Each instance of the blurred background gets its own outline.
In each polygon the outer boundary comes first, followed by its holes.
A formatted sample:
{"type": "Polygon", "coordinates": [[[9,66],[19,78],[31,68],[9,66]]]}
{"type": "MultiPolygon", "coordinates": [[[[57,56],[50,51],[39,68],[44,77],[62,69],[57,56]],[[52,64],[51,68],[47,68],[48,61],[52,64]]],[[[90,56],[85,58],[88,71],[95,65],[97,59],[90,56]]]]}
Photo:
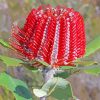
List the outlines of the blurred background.
{"type": "MultiPolygon", "coordinates": [[[[8,41],[11,34],[11,28],[14,22],[15,23],[20,23],[20,25],[23,25],[27,16],[27,15],[32,8],[37,8],[39,5],[44,4],[50,4],[55,7],[55,6],[59,5],[63,5],[69,7],[71,7],[78,11],[84,16],[86,32],[87,44],[90,41],[94,40],[96,36],[97,37],[100,36],[100,0],[0,0],[0,38],[2,38],[6,41],[8,41]]],[[[78,97],[79,100],[100,100],[100,76],[89,75],[82,72],[81,72],[76,75],[73,75],[68,79],[71,83],[74,91],[74,95],[78,97]]],[[[31,91],[32,91],[32,88],[37,87],[41,87],[43,84],[43,78],[41,77],[41,73],[38,72],[34,73],[20,66],[16,68],[9,68],[5,66],[1,61],[0,63],[0,72],[6,71],[8,73],[14,77],[22,80],[26,82],[28,85],[31,91]]],[[[0,87],[0,100],[15,100],[13,96],[14,95],[11,95],[10,91],[9,91],[2,87],[0,87]]],[[[0,45],[0,54],[6,55],[7,56],[14,57],[18,56],[13,52],[15,51],[9,51],[5,48],[0,45]]],[[[88,60],[93,60],[99,62],[100,62],[100,50],[96,52],[88,58],[88,60]]],[[[38,100],[33,94],[33,100],[38,100]]],[[[56,100],[54,99],[50,97],[48,100],[56,100]]]]}

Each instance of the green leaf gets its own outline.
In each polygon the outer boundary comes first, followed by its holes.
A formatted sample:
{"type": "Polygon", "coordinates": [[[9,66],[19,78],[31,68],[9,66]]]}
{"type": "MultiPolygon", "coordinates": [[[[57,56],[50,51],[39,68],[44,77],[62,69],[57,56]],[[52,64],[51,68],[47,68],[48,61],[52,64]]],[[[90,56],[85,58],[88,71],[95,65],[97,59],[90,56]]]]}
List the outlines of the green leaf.
{"type": "Polygon", "coordinates": [[[95,75],[99,75],[100,73],[100,66],[93,66],[92,68],[92,65],[89,69],[85,69],[84,71],[85,73],[95,75]]]}
{"type": "Polygon", "coordinates": [[[10,47],[9,43],[6,42],[2,39],[0,39],[0,44],[5,47],[7,48],[11,48],[11,45],[10,47]]]}
{"type": "Polygon", "coordinates": [[[38,88],[38,90],[36,93],[36,89],[33,89],[34,94],[38,97],[40,97],[41,96],[41,92],[39,93],[37,92],[42,91],[42,93],[44,93],[43,97],[44,95],[45,97],[47,93],[47,96],[51,96],[57,99],[58,100],[70,100],[68,99],[73,98],[73,95],[70,83],[64,79],[57,77],[58,78],[54,78],[47,81],[47,84],[46,82],[40,90],[38,88]]]}
{"type": "Polygon", "coordinates": [[[85,57],[89,56],[90,55],[96,51],[96,50],[100,49],[100,36],[96,38],[88,44],[87,45],[85,57]]]}
{"type": "Polygon", "coordinates": [[[81,66],[86,66],[97,65],[99,63],[95,61],[76,61],[78,62],[74,62],[74,64],[77,64],[81,66]]]}
{"type": "Polygon", "coordinates": [[[74,69],[76,67],[68,66],[60,66],[59,70],[60,69],[61,70],[65,70],[74,69]]]}
{"type": "Polygon", "coordinates": [[[9,67],[10,66],[14,67],[21,66],[21,65],[25,67],[30,70],[32,70],[32,72],[37,72],[38,70],[38,68],[34,68],[36,67],[29,65],[31,64],[26,63],[19,59],[9,57],[1,55],[0,56],[0,60],[2,60],[4,64],[7,64],[5,65],[9,67]]]}
{"type": "Polygon", "coordinates": [[[32,97],[32,96],[27,86],[23,81],[16,79],[13,78],[9,75],[5,73],[1,73],[0,76],[0,86],[4,87],[13,93],[16,99],[17,100],[33,100],[32,97]]]}
{"type": "Polygon", "coordinates": [[[25,62],[21,64],[28,69],[33,71],[34,72],[38,71],[38,68],[36,68],[31,64],[27,62],[25,62]]]}
{"type": "Polygon", "coordinates": [[[6,64],[8,66],[20,66],[21,64],[22,62],[23,64],[23,61],[19,59],[11,58],[6,56],[0,55],[0,60],[2,60],[4,64],[6,64]]]}
{"type": "Polygon", "coordinates": [[[53,92],[51,93],[51,97],[52,96],[58,100],[69,100],[74,97],[73,96],[73,95],[70,83],[64,79],[60,78],[59,78],[55,88],[53,92]]]}
{"type": "Polygon", "coordinates": [[[38,59],[37,61],[43,65],[48,67],[49,65],[49,64],[43,61],[38,59]]]}
{"type": "Polygon", "coordinates": [[[65,79],[69,77],[70,75],[71,74],[67,71],[62,72],[58,73],[57,73],[53,76],[56,77],[60,77],[65,79]]]}
{"type": "Polygon", "coordinates": [[[47,92],[44,91],[40,89],[34,89],[33,91],[36,96],[40,98],[41,97],[47,96],[47,92]]]}

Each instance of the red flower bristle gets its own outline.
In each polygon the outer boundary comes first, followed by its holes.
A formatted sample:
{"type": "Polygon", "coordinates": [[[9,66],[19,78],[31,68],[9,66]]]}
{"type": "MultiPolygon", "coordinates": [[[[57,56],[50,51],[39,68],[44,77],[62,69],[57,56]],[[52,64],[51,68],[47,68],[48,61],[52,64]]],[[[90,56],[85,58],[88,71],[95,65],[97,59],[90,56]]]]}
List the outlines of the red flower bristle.
{"type": "Polygon", "coordinates": [[[53,67],[57,67],[67,65],[73,65],[73,61],[83,56],[85,52],[86,43],[85,35],[84,22],[83,18],[80,13],[71,8],[62,7],[58,6],[56,8],[52,8],[49,4],[49,6],[41,6],[37,9],[32,9],[32,11],[31,11],[26,19],[26,22],[23,28],[19,28],[18,26],[14,26],[14,28],[12,32],[12,38],[14,38],[15,39],[11,39],[11,45],[18,51],[23,54],[23,56],[30,60],[37,59],[41,60],[46,62],[53,67]]]}

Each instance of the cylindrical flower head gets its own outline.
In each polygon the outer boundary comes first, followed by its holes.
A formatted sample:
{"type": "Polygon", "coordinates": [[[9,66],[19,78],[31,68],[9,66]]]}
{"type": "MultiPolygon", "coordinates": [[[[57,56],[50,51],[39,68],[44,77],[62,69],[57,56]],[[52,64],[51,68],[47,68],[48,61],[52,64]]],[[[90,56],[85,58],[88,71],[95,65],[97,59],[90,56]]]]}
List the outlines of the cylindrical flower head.
{"type": "Polygon", "coordinates": [[[11,44],[16,50],[23,54],[23,56],[29,59],[29,60],[38,59],[46,62],[53,67],[55,67],[64,66],[70,64],[75,60],[83,56],[85,52],[85,47],[86,45],[84,23],[83,17],[80,14],[80,13],[71,8],[62,7],[58,6],[55,8],[50,7],[52,6],[41,6],[37,9],[32,9],[32,11],[31,11],[26,19],[26,22],[23,28],[19,28],[18,26],[14,26],[14,28],[12,32],[12,37],[14,38],[11,44]]]}

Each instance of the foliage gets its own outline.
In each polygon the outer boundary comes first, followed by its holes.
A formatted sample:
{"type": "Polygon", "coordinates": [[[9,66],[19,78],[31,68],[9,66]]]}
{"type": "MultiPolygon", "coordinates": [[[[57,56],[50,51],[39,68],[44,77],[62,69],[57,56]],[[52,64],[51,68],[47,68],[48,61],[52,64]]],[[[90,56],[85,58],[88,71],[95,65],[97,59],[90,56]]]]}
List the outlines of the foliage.
{"type": "Polygon", "coordinates": [[[2,86],[6,88],[10,91],[12,92],[16,99],[17,100],[32,100],[32,96],[27,86],[23,81],[16,79],[13,78],[9,75],[5,73],[1,73],[0,76],[0,86],[2,86]]]}
{"type": "Polygon", "coordinates": [[[87,45],[85,57],[86,57],[92,54],[98,50],[99,48],[100,50],[100,36],[96,38],[88,44],[87,45]]]}
{"type": "Polygon", "coordinates": [[[12,47],[8,44],[10,43],[8,43],[2,39],[0,39],[0,44],[5,47],[7,48],[11,48],[12,47]]]}
{"type": "Polygon", "coordinates": [[[23,63],[23,61],[19,59],[7,57],[7,56],[0,55],[0,60],[2,60],[4,64],[6,64],[8,66],[13,66],[14,67],[22,65],[20,64],[23,63]]]}
{"type": "Polygon", "coordinates": [[[46,82],[48,83],[45,83],[41,89],[33,89],[34,94],[38,97],[40,97],[43,96],[41,97],[46,96],[52,96],[58,100],[70,100],[68,99],[73,98],[73,95],[71,87],[69,82],[62,78],[57,77],[52,79],[51,79],[46,82]]]}
{"type": "Polygon", "coordinates": [[[100,66],[93,66],[87,69],[83,71],[86,72],[84,73],[95,75],[100,75],[100,66]]]}

